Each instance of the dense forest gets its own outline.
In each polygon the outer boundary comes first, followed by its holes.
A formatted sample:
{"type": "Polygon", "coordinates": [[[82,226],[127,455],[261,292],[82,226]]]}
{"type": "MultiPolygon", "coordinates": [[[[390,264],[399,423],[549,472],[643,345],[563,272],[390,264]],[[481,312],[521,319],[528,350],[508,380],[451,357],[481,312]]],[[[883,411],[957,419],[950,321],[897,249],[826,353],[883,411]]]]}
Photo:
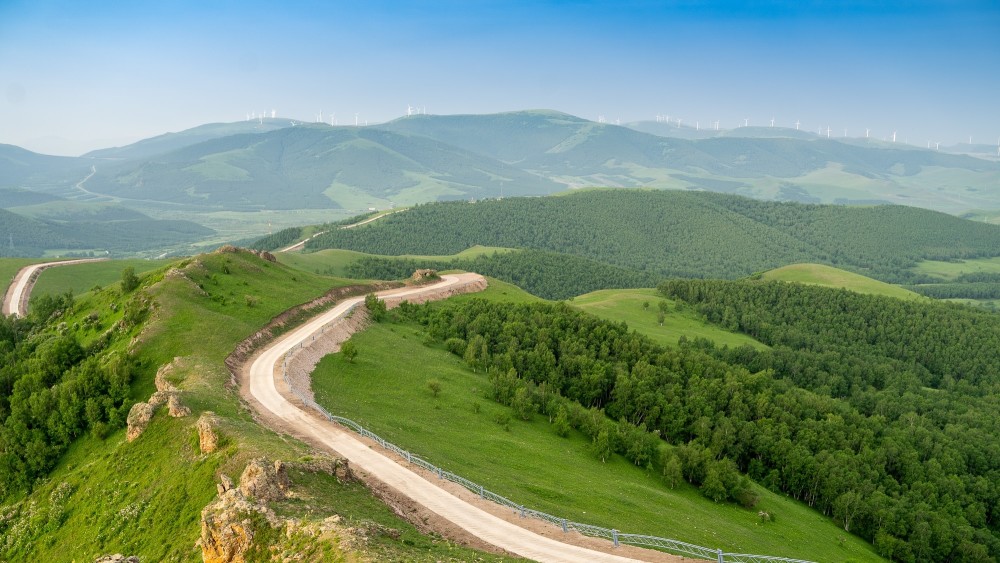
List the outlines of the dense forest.
{"type": "Polygon", "coordinates": [[[571,255],[535,250],[498,252],[467,259],[441,260],[421,260],[397,258],[363,257],[347,267],[348,276],[360,279],[401,279],[409,277],[416,269],[427,268],[439,270],[457,269],[480,273],[514,284],[539,297],[555,300],[566,299],[600,289],[621,288],[652,287],[660,281],[658,275],[630,270],[571,255]]]}
{"type": "Polygon", "coordinates": [[[771,345],[771,350],[717,348],[707,341],[682,342],[678,349],[664,349],[619,323],[604,322],[560,304],[509,305],[478,300],[404,309],[449,349],[489,376],[492,396],[522,414],[545,413],[558,433],[572,426],[590,436],[599,457],[614,451],[671,479],[681,477],[698,486],[708,498],[753,506],[755,499],[742,474],[771,489],[793,496],[836,520],[845,530],[871,540],[881,554],[898,561],[993,561],[1000,556],[1000,384],[1000,318],[984,312],[942,304],[913,303],[822,288],[779,283],[677,281],[662,285],[663,294],[692,303],[711,321],[746,332],[771,345]],[[676,447],[657,451],[660,438],[676,447]]]}
{"type": "Polygon", "coordinates": [[[122,307],[121,320],[110,326],[105,326],[100,312],[94,311],[69,327],[65,321],[76,306],[72,294],[54,296],[42,295],[32,298],[28,318],[0,317],[0,500],[26,491],[39,479],[45,477],[75,438],[87,432],[103,438],[113,430],[124,425],[131,403],[129,399],[130,385],[134,369],[133,360],[112,345],[127,333],[143,317],[145,309],[139,301],[132,300],[122,307]],[[84,344],[79,337],[80,333],[91,337],[84,344]]]}
{"type": "Polygon", "coordinates": [[[425,204],[391,216],[360,229],[333,230],[307,243],[306,249],[341,248],[383,255],[450,255],[475,245],[543,250],[578,256],[632,270],[644,271],[664,277],[711,278],[737,278],[792,263],[815,262],[833,265],[893,283],[926,283],[934,281],[909,270],[921,259],[951,260],[1000,255],[1000,227],[956,218],[942,213],[899,206],[851,207],[768,202],[717,193],[644,190],[589,190],[565,196],[425,204]]]}

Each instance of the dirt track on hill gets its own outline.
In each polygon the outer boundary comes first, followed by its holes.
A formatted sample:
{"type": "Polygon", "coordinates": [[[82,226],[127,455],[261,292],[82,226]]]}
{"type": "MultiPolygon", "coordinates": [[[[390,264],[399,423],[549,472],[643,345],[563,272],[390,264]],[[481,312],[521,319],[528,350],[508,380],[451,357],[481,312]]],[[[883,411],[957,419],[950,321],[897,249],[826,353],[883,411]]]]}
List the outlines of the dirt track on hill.
{"type": "MultiPolygon", "coordinates": [[[[334,350],[354,331],[364,326],[364,318],[352,319],[349,314],[364,298],[352,297],[343,300],[333,309],[314,318],[275,341],[249,360],[239,374],[241,395],[256,411],[260,422],[322,448],[332,450],[348,459],[352,467],[378,495],[398,513],[425,530],[431,530],[470,546],[495,552],[513,554],[544,562],[611,561],[680,561],[684,559],[663,553],[626,546],[615,548],[608,541],[570,533],[540,521],[519,518],[510,511],[482,500],[457,485],[441,481],[374,448],[373,444],[329,421],[305,405],[291,393],[280,372],[286,354],[296,349],[288,365],[295,371],[310,369],[321,356],[334,350]]],[[[486,287],[486,280],[477,274],[444,275],[441,282],[428,285],[383,291],[377,295],[391,305],[405,299],[414,302],[445,298],[453,294],[480,290],[486,287]]]]}
{"type": "Polygon", "coordinates": [[[80,259],[43,263],[26,266],[17,272],[5,294],[2,307],[2,315],[7,316],[13,314],[23,318],[26,314],[28,302],[33,288],[41,271],[53,267],[81,263],[104,261],[108,258],[93,258],[91,259],[80,259]]]}

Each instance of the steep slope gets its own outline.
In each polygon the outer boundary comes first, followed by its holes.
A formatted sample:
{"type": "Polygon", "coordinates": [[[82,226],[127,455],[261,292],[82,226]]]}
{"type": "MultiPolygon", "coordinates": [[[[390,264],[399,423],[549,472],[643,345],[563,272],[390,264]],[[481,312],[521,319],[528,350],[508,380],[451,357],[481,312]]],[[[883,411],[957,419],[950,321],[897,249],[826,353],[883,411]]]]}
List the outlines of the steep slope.
{"type": "Polygon", "coordinates": [[[67,184],[72,181],[77,181],[85,175],[90,165],[85,159],[38,154],[16,146],[0,144],[0,188],[15,188],[31,186],[42,186],[47,187],[67,184]]]}

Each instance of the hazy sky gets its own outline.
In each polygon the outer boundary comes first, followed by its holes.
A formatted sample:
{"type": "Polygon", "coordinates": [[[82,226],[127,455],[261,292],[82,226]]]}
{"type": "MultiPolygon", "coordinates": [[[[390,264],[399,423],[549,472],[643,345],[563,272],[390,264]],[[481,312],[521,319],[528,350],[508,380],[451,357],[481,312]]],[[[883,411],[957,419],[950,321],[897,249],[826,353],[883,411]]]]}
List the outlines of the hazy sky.
{"type": "Polygon", "coordinates": [[[395,119],[411,104],[436,114],[481,113],[548,107],[595,120],[601,115],[626,122],[667,114],[690,123],[720,120],[724,129],[749,121],[789,126],[799,119],[805,129],[832,128],[835,135],[863,136],[866,126],[879,138],[898,130],[899,138],[924,147],[926,141],[997,143],[1000,136],[1000,1],[882,2],[878,1],[668,2],[496,2],[481,0],[418,2],[353,1],[349,2],[170,1],[163,2],[0,0],[0,141],[43,152],[71,154],[211,122],[242,120],[248,112],[275,109],[279,116],[311,120],[320,112],[352,124],[355,112],[371,123],[395,119]]]}

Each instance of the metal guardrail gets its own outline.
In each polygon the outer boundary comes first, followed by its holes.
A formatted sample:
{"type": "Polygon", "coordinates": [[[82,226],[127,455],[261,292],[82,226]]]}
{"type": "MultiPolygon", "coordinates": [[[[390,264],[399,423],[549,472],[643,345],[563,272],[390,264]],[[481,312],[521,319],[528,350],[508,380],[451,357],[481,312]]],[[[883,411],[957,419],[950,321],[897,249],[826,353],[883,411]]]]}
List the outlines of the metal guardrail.
{"type": "MultiPolygon", "coordinates": [[[[286,353],[282,364],[282,376],[291,391],[297,398],[329,420],[350,429],[361,436],[373,440],[383,448],[393,452],[408,463],[421,467],[442,479],[456,483],[485,499],[508,508],[523,518],[529,517],[546,521],[562,528],[563,532],[574,530],[584,535],[609,539],[616,547],[622,544],[654,548],[664,551],[721,563],[815,563],[804,560],[762,555],[727,553],[720,549],[714,549],[677,540],[644,535],[622,533],[617,530],[572,521],[528,508],[490,491],[478,484],[434,465],[426,460],[386,440],[352,420],[332,414],[294,386],[288,375],[288,363],[294,352],[303,347],[304,340],[286,353]]],[[[345,314],[352,312],[355,307],[351,307],[345,314]]],[[[314,335],[310,342],[316,340],[314,335]]],[[[325,325],[320,332],[325,331],[325,325]]]]}

